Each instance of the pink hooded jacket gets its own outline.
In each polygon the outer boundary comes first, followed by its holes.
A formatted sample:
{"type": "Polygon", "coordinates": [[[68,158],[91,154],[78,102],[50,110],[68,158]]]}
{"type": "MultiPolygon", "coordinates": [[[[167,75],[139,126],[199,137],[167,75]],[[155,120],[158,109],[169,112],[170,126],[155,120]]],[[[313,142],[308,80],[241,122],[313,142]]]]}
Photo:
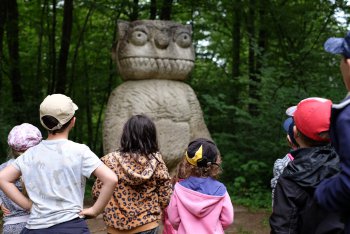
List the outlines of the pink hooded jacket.
{"type": "MultiPolygon", "coordinates": [[[[172,225],[178,232],[178,234],[189,233],[212,234],[223,234],[225,229],[229,227],[233,222],[234,218],[234,210],[229,195],[225,189],[223,195],[218,196],[201,193],[185,187],[178,183],[176,185],[167,210],[168,212],[169,220],[172,225]]],[[[217,183],[223,186],[219,181],[217,183]]]]}

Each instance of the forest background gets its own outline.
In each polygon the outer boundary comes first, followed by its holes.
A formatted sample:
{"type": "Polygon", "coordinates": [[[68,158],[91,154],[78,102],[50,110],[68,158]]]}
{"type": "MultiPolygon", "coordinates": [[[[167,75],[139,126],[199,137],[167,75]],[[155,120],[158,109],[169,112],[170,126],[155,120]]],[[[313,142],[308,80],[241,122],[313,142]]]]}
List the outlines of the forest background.
{"type": "MultiPolygon", "coordinates": [[[[122,81],[111,55],[111,49],[116,39],[116,24],[118,20],[157,19],[175,21],[184,24],[191,24],[193,28],[193,42],[196,53],[195,69],[186,81],[194,89],[200,102],[208,128],[222,154],[224,172],[221,179],[226,185],[235,202],[256,207],[271,207],[270,183],[273,163],[278,158],[283,157],[288,150],[282,125],[287,107],[297,104],[301,99],[314,96],[325,97],[339,103],[345,96],[346,92],[341,79],[339,68],[340,57],[327,54],[322,47],[327,37],[336,36],[342,37],[347,33],[349,7],[347,1],[310,0],[226,0],[219,1],[181,0],[119,1],[115,0],[0,0],[0,160],[5,162],[7,153],[7,134],[14,125],[27,122],[40,126],[38,115],[39,105],[45,96],[52,93],[63,93],[71,97],[79,107],[77,114],[78,121],[70,139],[86,144],[98,155],[103,157],[102,138],[102,126],[105,108],[110,94],[122,81]]],[[[44,129],[40,128],[45,136],[44,129]]]]}

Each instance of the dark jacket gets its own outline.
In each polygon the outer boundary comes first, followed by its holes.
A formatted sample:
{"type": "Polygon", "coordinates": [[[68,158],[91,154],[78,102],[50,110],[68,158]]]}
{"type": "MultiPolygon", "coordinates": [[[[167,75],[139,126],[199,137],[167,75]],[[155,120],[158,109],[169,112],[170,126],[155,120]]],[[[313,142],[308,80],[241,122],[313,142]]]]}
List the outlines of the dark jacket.
{"type": "Polygon", "coordinates": [[[315,193],[316,199],[321,206],[330,211],[342,212],[345,218],[345,233],[350,234],[350,104],[350,97],[339,104],[332,106],[331,121],[331,125],[330,129],[331,135],[331,141],[340,158],[340,165],[341,171],[338,175],[324,181],[319,185],[315,193]]]}
{"type": "Polygon", "coordinates": [[[314,198],[314,192],[316,187],[323,179],[331,177],[339,172],[339,159],[332,146],[321,146],[323,147],[302,148],[291,152],[294,158],[288,165],[279,179],[275,191],[273,211],[270,218],[271,233],[305,234],[342,233],[344,226],[338,214],[326,211],[317,204],[314,198]]]}

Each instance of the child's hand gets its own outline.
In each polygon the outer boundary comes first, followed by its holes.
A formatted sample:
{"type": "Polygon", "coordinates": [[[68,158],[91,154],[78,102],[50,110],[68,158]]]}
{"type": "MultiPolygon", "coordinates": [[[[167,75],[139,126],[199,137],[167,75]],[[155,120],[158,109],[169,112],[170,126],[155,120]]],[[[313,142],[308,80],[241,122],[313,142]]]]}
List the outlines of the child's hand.
{"type": "Polygon", "coordinates": [[[91,219],[96,217],[99,213],[92,207],[85,209],[83,209],[79,214],[80,216],[84,216],[87,219],[91,219]]]}
{"type": "Polygon", "coordinates": [[[1,208],[1,212],[2,211],[4,216],[10,215],[10,213],[11,213],[9,209],[7,209],[2,203],[0,207],[1,208]]]}

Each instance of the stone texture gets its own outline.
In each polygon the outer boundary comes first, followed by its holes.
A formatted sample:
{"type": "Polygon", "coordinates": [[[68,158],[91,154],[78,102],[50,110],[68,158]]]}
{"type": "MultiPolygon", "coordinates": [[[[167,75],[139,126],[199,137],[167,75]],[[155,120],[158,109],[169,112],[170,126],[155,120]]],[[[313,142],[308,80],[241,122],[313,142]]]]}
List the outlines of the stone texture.
{"type": "Polygon", "coordinates": [[[141,20],[132,22],[118,21],[118,41],[112,51],[113,57],[116,62],[119,72],[125,82],[114,89],[110,96],[106,110],[103,131],[104,152],[107,153],[118,149],[124,123],[134,114],[144,114],[151,118],[156,125],[160,150],[170,171],[174,168],[183,156],[188,143],[192,140],[199,137],[211,138],[203,118],[203,114],[197,98],[193,90],[188,84],[181,82],[186,79],[193,68],[195,56],[192,41],[192,29],[190,25],[183,25],[171,21],[149,20],[141,20]]]}
{"type": "Polygon", "coordinates": [[[182,82],[167,80],[141,80],[139,81],[128,81],[120,85],[111,93],[106,110],[105,117],[103,135],[104,149],[105,153],[115,150],[119,147],[122,130],[124,124],[131,115],[138,114],[145,114],[153,120],[156,126],[159,144],[161,152],[169,168],[172,169],[183,155],[188,143],[192,140],[199,137],[205,137],[210,139],[210,135],[204,121],[201,108],[194,92],[190,86],[182,82]]]}
{"type": "Polygon", "coordinates": [[[192,30],[190,25],[183,25],[170,21],[148,20],[141,20],[132,22],[118,21],[118,41],[117,45],[112,51],[118,67],[119,72],[124,80],[155,79],[180,80],[185,80],[194,67],[194,62],[195,56],[191,38],[192,30]]]}

